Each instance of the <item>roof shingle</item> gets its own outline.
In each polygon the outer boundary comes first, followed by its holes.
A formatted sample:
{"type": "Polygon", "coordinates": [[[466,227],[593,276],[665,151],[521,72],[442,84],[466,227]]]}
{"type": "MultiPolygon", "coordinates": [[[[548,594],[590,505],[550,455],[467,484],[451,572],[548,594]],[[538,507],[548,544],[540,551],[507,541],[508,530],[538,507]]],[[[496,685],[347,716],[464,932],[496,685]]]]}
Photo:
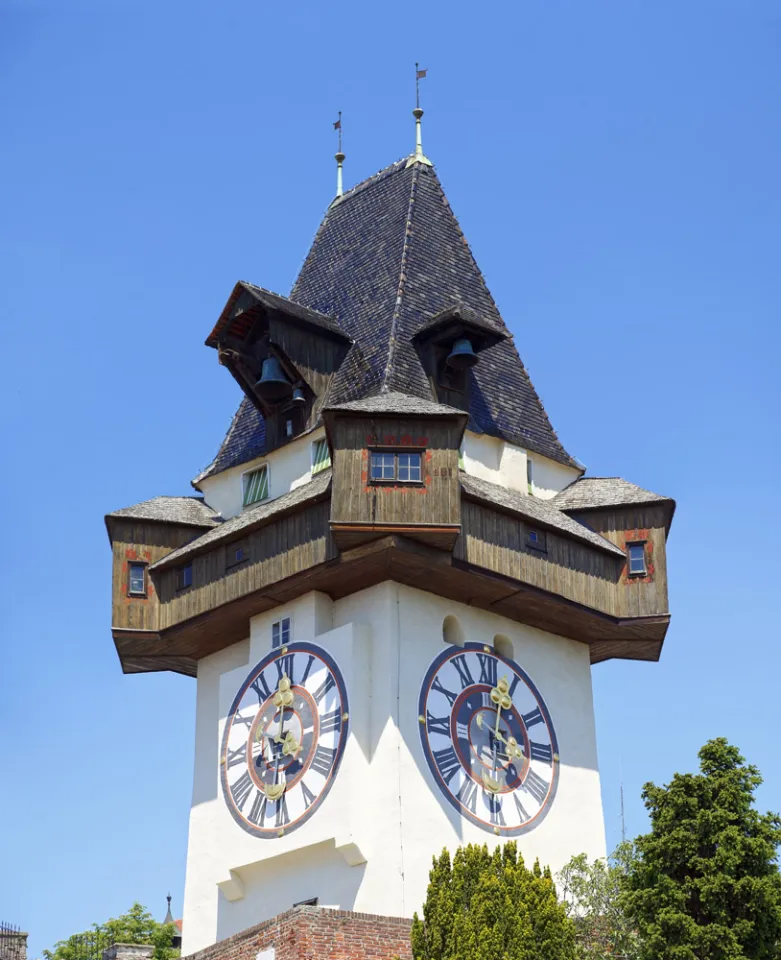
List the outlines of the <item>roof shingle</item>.
{"type": "Polygon", "coordinates": [[[160,496],[107,514],[107,518],[133,519],[174,523],[194,526],[213,527],[221,523],[221,517],[204,503],[203,498],[190,496],[160,496]]]}
{"type": "Polygon", "coordinates": [[[603,507],[661,502],[672,503],[671,499],[651,492],[618,477],[584,477],[575,481],[555,496],[551,501],[559,509],[569,511],[596,509],[603,507]]]}

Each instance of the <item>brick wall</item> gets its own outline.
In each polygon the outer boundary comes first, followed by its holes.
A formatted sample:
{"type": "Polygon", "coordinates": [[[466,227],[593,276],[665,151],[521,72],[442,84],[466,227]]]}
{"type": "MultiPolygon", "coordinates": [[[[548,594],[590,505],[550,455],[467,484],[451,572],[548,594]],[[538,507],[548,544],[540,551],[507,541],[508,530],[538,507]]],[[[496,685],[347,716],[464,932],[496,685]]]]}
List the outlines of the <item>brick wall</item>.
{"type": "Polygon", "coordinates": [[[271,919],[234,935],[190,956],[189,960],[389,960],[397,956],[404,960],[411,960],[409,935],[411,926],[410,920],[308,906],[298,906],[271,919]]]}

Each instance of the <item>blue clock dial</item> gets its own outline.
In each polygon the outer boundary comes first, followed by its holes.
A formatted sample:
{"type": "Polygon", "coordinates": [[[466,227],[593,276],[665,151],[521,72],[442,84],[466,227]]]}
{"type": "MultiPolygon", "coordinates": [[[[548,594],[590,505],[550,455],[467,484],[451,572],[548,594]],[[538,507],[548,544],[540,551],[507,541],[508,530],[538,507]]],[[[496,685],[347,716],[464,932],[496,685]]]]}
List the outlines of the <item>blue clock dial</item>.
{"type": "Polygon", "coordinates": [[[327,652],[312,644],[296,643],[273,651],[255,666],[239,689],[227,717],[221,750],[220,771],[223,794],[232,816],[243,829],[260,838],[274,838],[285,834],[305,823],[319,807],[330,789],[339,767],[348,735],[349,714],[346,689],[339,667],[327,652]]]}
{"type": "Polygon", "coordinates": [[[469,642],[462,647],[447,647],[432,663],[423,682],[418,703],[421,744],[434,780],[448,801],[468,820],[499,835],[515,836],[533,827],[544,817],[554,797],[559,773],[558,744],[548,708],[530,678],[516,663],[497,654],[492,648],[469,642]]]}

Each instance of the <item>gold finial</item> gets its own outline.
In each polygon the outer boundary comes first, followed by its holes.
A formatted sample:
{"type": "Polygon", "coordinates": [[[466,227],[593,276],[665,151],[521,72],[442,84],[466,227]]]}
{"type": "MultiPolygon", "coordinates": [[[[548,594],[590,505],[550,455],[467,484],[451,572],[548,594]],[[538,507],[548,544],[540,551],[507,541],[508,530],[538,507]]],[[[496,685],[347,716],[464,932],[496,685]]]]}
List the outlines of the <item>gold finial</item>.
{"type": "Polygon", "coordinates": [[[334,128],[338,133],[338,149],[335,158],[337,162],[337,185],[336,198],[343,196],[343,176],[342,167],[345,156],[342,150],[342,112],[338,111],[338,120],[333,124],[334,128]]]}
{"type": "Polygon", "coordinates": [[[427,76],[427,69],[420,69],[419,63],[416,63],[416,106],[413,112],[416,122],[416,144],[414,156],[408,160],[407,166],[417,163],[422,163],[426,165],[432,165],[431,161],[423,154],[422,146],[421,125],[421,119],[423,115],[423,111],[420,107],[419,88],[419,81],[427,76]]]}

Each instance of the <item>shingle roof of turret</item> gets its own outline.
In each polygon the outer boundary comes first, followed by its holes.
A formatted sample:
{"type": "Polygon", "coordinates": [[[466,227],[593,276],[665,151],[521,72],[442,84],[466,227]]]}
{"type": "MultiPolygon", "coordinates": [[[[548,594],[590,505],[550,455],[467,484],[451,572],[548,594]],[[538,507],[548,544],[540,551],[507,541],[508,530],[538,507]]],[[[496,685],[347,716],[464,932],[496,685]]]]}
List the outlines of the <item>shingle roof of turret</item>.
{"type": "MultiPolygon", "coordinates": [[[[406,160],[398,161],[344,194],[328,208],[290,295],[293,301],[331,319],[355,342],[331,385],[330,406],[389,392],[401,393],[428,401],[436,401],[411,339],[440,313],[461,303],[489,328],[507,334],[507,338],[483,351],[471,372],[470,430],[497,436],[567,465],[579,466],[564,449],[554,431],[432,167],[417,163],[407,166],[406,160]]],[[[251,403],[244,399],[217,456],[200,478],[259,455],[264,441],[262,418],[251,403]]]]}
{"type": "Polygon", "coordinates": [[[108,514],[107,518],[135,519],[173,523],[195,526],[212,527],[221,523],[221,517],[203,502],[203,498],[190,496],[159,496],[125,508],[119,509],[108,514]]]}
{"type": "Polygon", "coordinates": [[[619,477],[585,477],[577,480],[553,497],[551,502],[560,510],[572,511],[594,509],[603,507],[660,502],[673,502],[668,498],[649,491],[619,477]]]}

